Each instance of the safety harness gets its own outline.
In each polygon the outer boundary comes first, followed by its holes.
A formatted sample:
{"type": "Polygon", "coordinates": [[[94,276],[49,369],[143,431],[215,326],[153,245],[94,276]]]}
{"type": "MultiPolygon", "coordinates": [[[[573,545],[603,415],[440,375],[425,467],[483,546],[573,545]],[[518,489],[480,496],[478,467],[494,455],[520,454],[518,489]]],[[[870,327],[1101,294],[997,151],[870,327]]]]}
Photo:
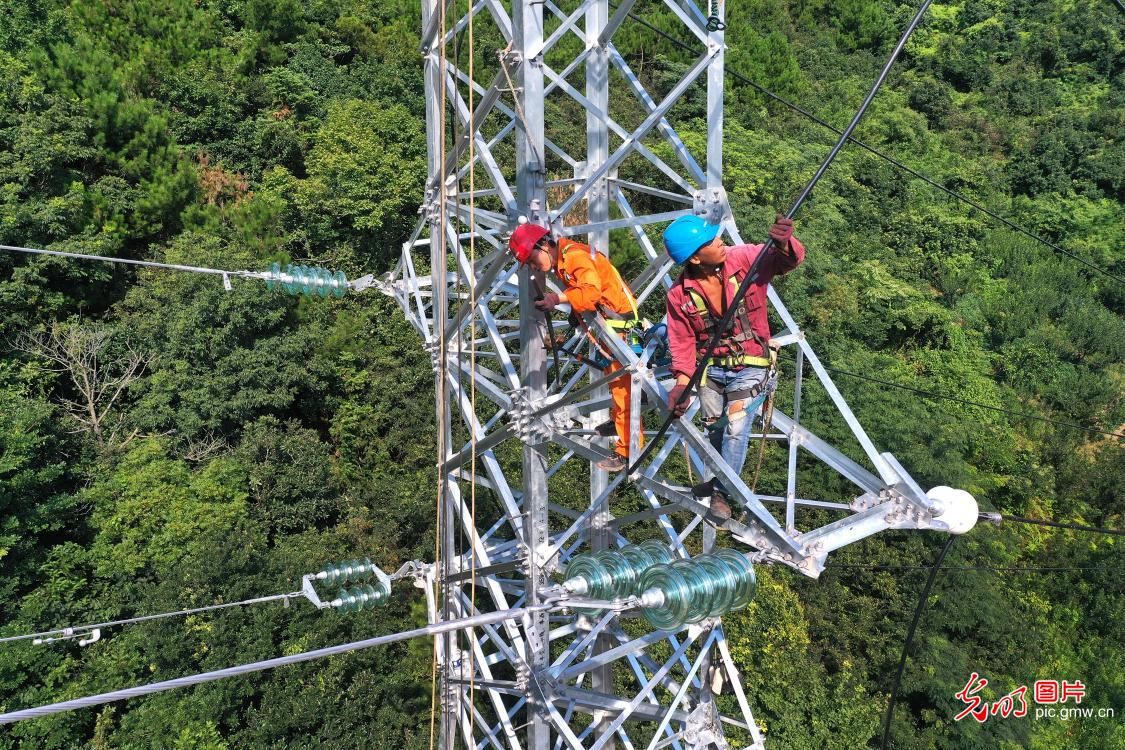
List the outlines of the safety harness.
{"type": "MultiPolygon", "coordinates": [[[[776,383],[777,359],[776,352],[752,327],[748,313],[746,296],[738,300],[734,323],[718,344],[728,350],[726,355],[712,356],[702,376],[701,386],[715,387],[708,382],[707,371],[712,366],[735,369],[746,367],[760,367],[768,369],[766,375],[750,388],[737,391],[725,391],[728,398],[739,400],[744,399],[753,399],[748,411],[752,412],[771,390],[776,383]],[[755,356],[743,354],[743,344],[748,340],[754,340],[766,356],[755,356]]],[[[697,315],[703,323],[703,331],[697,331],[697,341],[709,341],[721,316],[714,316],[705,298],[697,290],[688,288],[685,283],[685,290],[691,300],[682,305],[681,310],[688,316],[697,315]]],[[[722,302],[725,309],[729,287],[738,288],[742,279],[737,272],[729,277],[722,293],[722,302]]],[[[697,347],[697,363],[702,361],[702,356],[697,347]]]]}
{"type": "MultiPolygon", "coordinates": [[[[636,300],[630,289],[615,266],[609,263],[608,267],[612,270],[616,281],[629,303],[631,313],[620,313],[600,303],[595,305],[596,310],[605,320],[608,327],[622,337],[637,354],[644,349],[639,345],[643,334],[642,325],[636,300]]],[[[583,320],[581,326],[601,356],[595,356],[594,361],[604,370],[612,357],[583,320]]],[[[564,251],[560,246],[558,254],[553,258],[555,275],[567,282],[574,282],[571,278],[561,272],[560,265],[564,251]]],[[[590,254],[593,259],[599,253],[591,247],[590,254]]]]}
{"type": "MultiPolygon", "coordinates": [[[[768,343],[754,331],[750,321],[745,297],[739,300],[733,326],[720,340],[718,345],[724,347],[730,352],[742,352],[745,341],[752,339],[758,344],[762,352],[769,352],[768,343]]],[[[690,299],[690,306],[686,301],[681,309],[688,316],[697,315],[703,323],[703,330],[697,333],[697,340],[710,341],[719,318],[713,314],[706,300],[697,290],[684,287],[690,299]]],[[[711,365],[729,368],[750,366],[769,367],[771,363],[767,357],[728,353],[727,355],[711,357],[711,365]]],[[[737,289],[741,280],[736,272],[728,278],[727,285],[737,289]]],[[[723,304],[726,304],[727,288],[723,288],[723,304]]],[[[697,359],[702,359],[697,346],[697,359]]]]}

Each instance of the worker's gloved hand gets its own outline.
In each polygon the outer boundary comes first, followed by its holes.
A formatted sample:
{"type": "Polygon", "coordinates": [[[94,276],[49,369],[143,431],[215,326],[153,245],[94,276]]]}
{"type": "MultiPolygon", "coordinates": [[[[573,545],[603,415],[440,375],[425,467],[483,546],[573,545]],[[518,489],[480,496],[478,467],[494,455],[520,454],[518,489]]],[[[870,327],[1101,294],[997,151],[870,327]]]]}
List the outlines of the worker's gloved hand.
{"type": "Polygon", "coordinates": [[[769,230],[768,234],[775,242],[780,250],[784,251],[788,250],[789,241],[792,237],[794,229],[792,220],[784,216],[779,214],[776,218],[775,222],[769,230]]]}
{"type": "Polygon", "coordinates": [[[554,292],[547,292],[542,299],[536,301],[534,305],[536,309],[545,312],[553,311],[560,303],[560,298],[558,294],[554,292]]]}
{"type": "Polygon", "coordinates": [[[674,417],[681,417],[686,411],[692,399],[685,397],[681,400],[688,388],[688,384],[676,384],[669,393],[668,402],[668,406],[674,417]]]}

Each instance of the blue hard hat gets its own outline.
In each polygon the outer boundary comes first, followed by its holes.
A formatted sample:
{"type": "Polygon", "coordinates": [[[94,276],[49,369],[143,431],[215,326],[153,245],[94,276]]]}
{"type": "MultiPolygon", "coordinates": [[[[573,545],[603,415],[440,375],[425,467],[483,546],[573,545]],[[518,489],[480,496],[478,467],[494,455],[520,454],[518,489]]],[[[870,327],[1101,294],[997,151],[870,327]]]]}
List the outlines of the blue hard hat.
{"type": "Polygon", "coordinates": [[[664,230],[663,237],[665,246],[670,257],[678,264],[683,264],[690,258],[703,246],[711,242],[721,232],[721,225],[707,223],[702,217],[694,215],[686,215],[678,218],[664,230]]]}

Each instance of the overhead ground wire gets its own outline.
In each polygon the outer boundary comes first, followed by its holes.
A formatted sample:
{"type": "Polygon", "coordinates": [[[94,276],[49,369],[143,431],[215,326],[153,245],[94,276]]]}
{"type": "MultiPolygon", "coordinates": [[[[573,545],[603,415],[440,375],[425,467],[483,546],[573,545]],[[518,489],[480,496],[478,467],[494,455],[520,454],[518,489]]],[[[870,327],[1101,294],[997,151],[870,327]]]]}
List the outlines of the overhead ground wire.
{"type": "MultiPolygon", "coordinates": [[[[931,186],[977,210],[1013,230],[1119,283],[1125,283],[1125,279],[1030,231],[962,194],[947,187],[902,162],[859,140],[849,136],[847,140],[931,186]]],[[[727,70],[730,75],[768,97],[838,135],[842,135],[843,131],[789,100],[771,91],[736,71],[727,70]]],[[[683,50],[694,51],[690,44],[673,36],[640,17],[629,13],[629,17],[683,50]]],[[[1120,4],[1122,0],[1114,0],[1120,4]]]]}

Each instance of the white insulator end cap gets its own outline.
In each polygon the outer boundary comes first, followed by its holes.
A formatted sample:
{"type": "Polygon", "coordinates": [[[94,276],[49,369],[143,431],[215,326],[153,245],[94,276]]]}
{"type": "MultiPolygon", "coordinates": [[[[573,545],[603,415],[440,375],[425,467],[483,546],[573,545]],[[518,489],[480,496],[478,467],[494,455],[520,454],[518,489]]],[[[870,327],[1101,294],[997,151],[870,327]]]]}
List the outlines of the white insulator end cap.
{"type": "Polygon", "coordinates": [[[520,225],[527,224],[529,221],[527,216],[525,215],[520,215],[517,220],[517,223],[520,225]]]}
{"type": "Polygon", "coordinates": [[[587,580],[583,577],[577,577],[565,580],[562,585],[565,590],[572,594],[581,595],[588,593],[589,587],[587,580]]]}
{"type": "Polygon", "coordinates": [[[639,603],[642,608],[657,608],[662,607],[665,603],[665,597],[663,591],[657,588],[652,588],[644,592],[639,598],[639,603]]]}
{"type": "Polygon", "coordinates": [[[949,533],[956,534],[964,534],[974,527],[979,517],[979,507],[974,497],[966,491],[945,486],[937,486],[927,492],[927,497],[938,505],[941,509],[936,518],[944,525],[949,533]]]}

